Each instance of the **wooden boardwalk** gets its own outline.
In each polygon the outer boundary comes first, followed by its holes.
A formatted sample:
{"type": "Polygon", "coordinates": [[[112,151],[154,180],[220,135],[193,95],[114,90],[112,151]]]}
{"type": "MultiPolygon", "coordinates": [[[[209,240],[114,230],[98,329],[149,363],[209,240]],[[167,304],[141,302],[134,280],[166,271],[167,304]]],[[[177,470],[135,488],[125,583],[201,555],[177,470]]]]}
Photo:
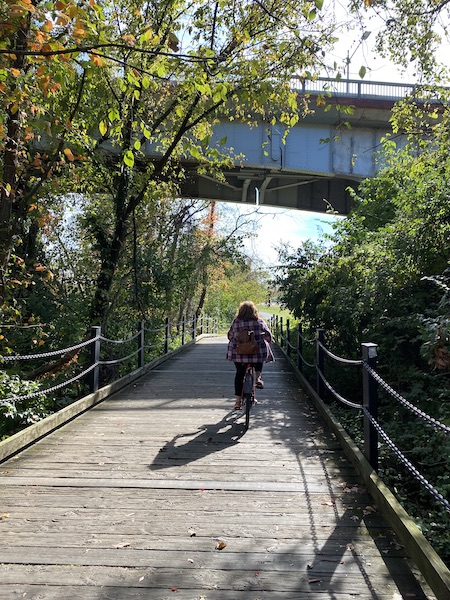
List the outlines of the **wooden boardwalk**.
{"type": "Polygon", "coordinates": [[[232,411],[234,366],[225,360],[225,338],[205,338],[107,400],[0,465],[0,599],[191,600],[373,600],[428,599],[434,597],[420,585],[400,544],[372,506],[372,502],[333,437],[327,433],[281,357],[264,369],[265,390],[258,391],[259,404],[252,411],[250,429],[244,435],[243,420],[232,411]]]}

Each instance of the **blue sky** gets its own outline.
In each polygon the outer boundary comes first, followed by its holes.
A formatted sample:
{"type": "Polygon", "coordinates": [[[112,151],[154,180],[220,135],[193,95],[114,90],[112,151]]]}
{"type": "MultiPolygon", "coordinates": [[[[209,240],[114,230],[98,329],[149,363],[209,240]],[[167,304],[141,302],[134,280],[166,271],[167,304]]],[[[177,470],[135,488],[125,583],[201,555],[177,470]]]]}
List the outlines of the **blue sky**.
{"type": "MultiPolygon", "coordinates": [[[[303,241],[308,239],[317,240],[321,238],[323,234],[332,232],[332,223],[341,217],[319,213],[265,206],[260,206],[258,217],[254,219],[255,223],[254,228],[256,237],[246,242],[246,248],[250,256],[260,259],[267,266],[275,265],[279,261],[276,247],[283,243],[288,245],[295,249],[299,247],[303,241]]],[[[239,206],[239,213],[244,214],[255,210],[255,206],[245,207],[239,206]]]]}

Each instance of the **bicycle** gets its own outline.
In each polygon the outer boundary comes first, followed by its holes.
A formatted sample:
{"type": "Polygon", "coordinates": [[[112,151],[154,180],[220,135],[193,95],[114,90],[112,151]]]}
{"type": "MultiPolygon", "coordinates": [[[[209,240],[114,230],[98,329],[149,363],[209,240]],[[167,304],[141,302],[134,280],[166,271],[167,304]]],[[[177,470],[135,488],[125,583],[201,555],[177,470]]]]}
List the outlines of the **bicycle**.
{"type": "Polygon", "coordinates": [[[245,431],[247,431],[249,427],[250,417],[250,412],[251,408],[255,402],[255,370],[253,365],[249,363],[247,366],[246,371],[244,376],[243,387],[241,397],[241,407],[245,415],[245,431]]]}

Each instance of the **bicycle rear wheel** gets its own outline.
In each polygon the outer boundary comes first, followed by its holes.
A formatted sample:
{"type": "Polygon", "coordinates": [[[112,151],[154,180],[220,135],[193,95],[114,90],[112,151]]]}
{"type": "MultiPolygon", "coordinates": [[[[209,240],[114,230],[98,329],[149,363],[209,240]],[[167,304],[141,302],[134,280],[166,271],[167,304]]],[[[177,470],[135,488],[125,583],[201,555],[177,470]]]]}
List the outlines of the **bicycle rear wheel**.
{"type": "Polygon", "coordinates": [[[249,368],[246,372],[244,379],[243,393],[243,397],[245,414],[245,431],[247,431],[249,427],[250,417],[250,413],[251,407],[253,403],[253,385],[254,381],[252,369],[249,368]]]}
{"type": "Polygon", "coordinates": [[[245,431],[247,431],[249,427],[250,419],[250,412],[252,403],[252,399],[251,395],[246,395],[244,399],[245,409],[245,431]]]}

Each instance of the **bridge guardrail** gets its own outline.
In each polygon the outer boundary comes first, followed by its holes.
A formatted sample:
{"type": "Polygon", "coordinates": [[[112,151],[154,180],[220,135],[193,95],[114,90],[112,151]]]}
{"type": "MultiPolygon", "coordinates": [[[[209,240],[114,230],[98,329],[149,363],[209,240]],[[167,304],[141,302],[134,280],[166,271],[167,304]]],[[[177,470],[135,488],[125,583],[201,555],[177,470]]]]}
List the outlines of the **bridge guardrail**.
{"type": "Polygon", "coordinates": [[[387,384],[376,371],[376,344],[368,343],[361,345],[362,358],[358,360],[351,360],[337,356],[327,349],[324,342],[324,329],[318,329],[314,339],[303,338],[301,326],[298,326],[296,347],[291,342],[291,332],[288,319],[284,330],[282,318],[274,317],[270,320],[271,328],[282,352],[290,362],[308,396],[312,399],[321,416],[336,436],[347,455],[356,466],[369,492],[391,526],[394,530],[435,594],[438,600],[448,600],[450,596],[450,570],[439,556],[416,523],[407,513],[391,491],[378,476],[376,468],[378,464],[378,440],[381,439],[443,510],[447,518],[450,511],[450,503],[426,479],[398,448],[385,432],[377,419],[377,390],[379,386],[427,424],[447,435],[450,431],[449,427],[415,407],[387,384]],[[362,368],[362,403],[351,402],[339,394],[328,381],[325,375],[325,357],[340,364],[362,368]],[[364,451],[362,451],[329,410],[325,392],[346,405],[363,413],[364,423],[364,451]],[[316,362],[308,362],[303,355],[303,344],[311,344],[315,346],[316,362]],[[316,382],[313,386],[303,373],[304,367],[310,368],[316,382]]]}
{"type": "MultiPolygon", "coordinates": [[[[319,93],[329,94],[340,97],[349,97],[361,99],[379,99],[397,101],[407,96],[414,98],[427,96],[429,100],[438,100],[439,98],[436,91],[433,87],[424,85],[392,82],[368,81],[360,79],[341,79],[321,77],[311,80],[298,77],[291,78],[291,89],[296,90],[303,94],[310,93],[314,94],[319,93]]],[[[448,88],[443,87],[442,90],[448,90],[448,88]]]]}
{"type": "Polygon", "coordinates": [[[286,348],[287,357],[291,359],[292,351],[296,353],[296,365],[301,373],[304,365],[314,370],[316,375],[316,393],[324,401],[326,389],[337,401],[349,407],[362,412],[364,421],[364,455],[374,470],[378,472],[378,455],[379,439],[381,439],[413,476],[429,493],[440,506],[450,513],[450,503],[419,471],[389,437],[378,420],[378,407],[377,389],[380,385],[388,394],[427,425],[446,435],[450,435],[450,427],[439,421],[416,407],[397,392],[376,372],[377,354],[377,345],[372,343],[365,343],[361,345],[362,356],[361,360],[351,360],[337,356],[327,349],[324,341],[325,333],[324,329],[318,329],[316,337],[312,340],[307,340],[303,337],[301,325],[298,326],[297,338],[298,342],[297,347],[293,346],[291,342],[291,332],[288,320],[284,331],[282,318],[276,318],[271,324],[277,340],[282,348],[286,348]],[[325,355],[337,363],[361,367],[363,379],[362,392],[362,403],[355,403],[345,398],[335,390],[325,376],[325,355]],[[316,363],[308,363],[303,356],[303,343],[312,343],[316,345],[316,363]]]}
{"type": "MultiPolygon", "coordinates": [[[[90,338],[72,346],[56,350],[33,354],[0,356],[0,367],[23,361],[43,360],[58,357],[70,364],[75,360],[79,353],[85,350],[89,350],[89,357],[84,363],[80,361],[80,371],[73,376],[45,389],[38,389],[22,395],[14,394],[9,397],[0,397],[0,417],[12,416],[19,405],[22,415],[26,415],[28,401],[41,397],[47,397],[64,388],[68,388],[84,378],[88,378],[89,392],[93,394],[118,378],[124,377],[124,372],[129,373],[136,369],[143,369],[146,365],[146,351],[152,350],[151,361],[169,354],[173,349],[185,347],[187,336],[194,340],[203,333],[218,335],[218,320],[201,314],[198,320],[195,316],[190,319],[183,317],[179,323],[171,323],[167,317],[162,327],[148,328],[143,320],[139,323],[137,333],[124,340],[110,339],[102,335],[101,328],[97,326],[92,327],[90,338]],[[127,348],[126,352],[119,357],[117,352],[109,348],[107,356],[103,357],[105,348],[109,346],[116,348],[127,348]],[[120,365],[125,365],[121,372],[116,368],[120,365]],[[127,351],[131,343],[134,347],[133,351],[127,351]],[[150,336],[154,343],[148,344],[150,336]]],[[[22,417],[29,422],[21,427],[41,421],[38,415],[33,415],[22,417]]]]}

